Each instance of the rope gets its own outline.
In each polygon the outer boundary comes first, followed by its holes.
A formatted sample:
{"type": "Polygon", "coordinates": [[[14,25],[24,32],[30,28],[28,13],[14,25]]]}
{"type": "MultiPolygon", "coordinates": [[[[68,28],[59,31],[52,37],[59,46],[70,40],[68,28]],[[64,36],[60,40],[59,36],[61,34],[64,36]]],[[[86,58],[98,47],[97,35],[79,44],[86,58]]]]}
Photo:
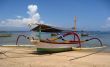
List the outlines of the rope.
{"type": "Polygon", "coordinates": [[[81,56],[77,57],[74,58],[69,60],[70,61],[76,60],[86,57],[91,56],[91,55],[99,53],[105,50],[105,48],[103,49],[97,50],[97,51],[92,53],[81,56]]]}
{"type": "MultiPolygon", "coordinates": [[[[0,55],[4,55],[4,56],[8,57],[6,54],[7,51],[4,51],[0,50],[0,55]]],[[[1,58],[0,57],[0,59],[1,59],[1,58]]]]}

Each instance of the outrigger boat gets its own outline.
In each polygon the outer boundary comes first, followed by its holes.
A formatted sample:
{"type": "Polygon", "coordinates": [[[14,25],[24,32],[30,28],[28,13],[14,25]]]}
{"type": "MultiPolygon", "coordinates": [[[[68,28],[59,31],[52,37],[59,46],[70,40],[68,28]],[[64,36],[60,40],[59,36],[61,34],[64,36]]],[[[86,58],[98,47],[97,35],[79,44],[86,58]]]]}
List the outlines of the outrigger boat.
{"type": "Polygon", "coordinates": [[[5,31],[0,31],[0,37],[11,37],[13,35],[5,31]]]}
{"type": "Polygon", "coordinates": [[[94,37],[89,39],[83,40],[81,40],[77,32],[76,33],[76,28],[74,28],[74,31],[70,31],[70,30],[64,34],[58,37],[54,38],[45,39],[41,39],[41,35],[42,37],[41,32],[60,32],[64,31],[64,30],[51,26],[43,24],[36,24],[36,28],[35,26],[32,30],[31,28],[31,31],[36,31],[36,33],[39,33],[39,36],[35,36],[39,38],[37,39],[34,38],[36,37],[28,37],[24,35],[19,35],[17,39],[16,43],[18,46],[18,41],[21,36],[23,36],[28,39],[29,39],[32,44],[36,45],[37,51],[40,52],[58,52],[72,50],[72,46],[75,44],[79,44],[77,46],[77,48],[81,48],[83,46],[81,44],[88,41],[93,40],[99,40],[97,41],[101,44],[99,45],[102,46],[102,43],[100,39],[98,38],[94,38],[94,37]],[[70,35],[74,37],[73,38],[72,40],[67,40],[64,38],[70,35]],[[63,40],[63,42],[59,42],[56,40],[63,40]],[[44,42],[45,44],[42,43],[41,45],[41,42],[44,42]]]}
{"type": "Polygon", "coordinates": [[[11,34],[0,34],[0,37],[11,37],[11,34]]]}
{"type": "Polygon", "coordinates": [[[89,36],[89,34],[82,30],[81,32],[81,36],[89,36]]]}

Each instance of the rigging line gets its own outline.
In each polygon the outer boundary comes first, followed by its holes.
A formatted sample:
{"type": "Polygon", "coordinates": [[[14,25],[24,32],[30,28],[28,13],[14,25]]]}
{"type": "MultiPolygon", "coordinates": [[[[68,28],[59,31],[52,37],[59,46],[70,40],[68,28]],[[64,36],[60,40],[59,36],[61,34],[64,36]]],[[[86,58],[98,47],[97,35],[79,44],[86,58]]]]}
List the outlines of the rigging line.
{"type": "Polygon", "coordinates": [[[77,60],[85,57],[91,56],[91,55],[99,53],[103,51],[104,50],[106,50],[104,49],[106,48],[102,49],[92,53],[85,55],[73,58],[74,59],[69,59],[69,61],[77,60]]]}
{"type": "MultiPolygon", "coordinates": [[[[23,54],[27,54],[29,53],[25,53],[13,52],[14,51],[18,49],[16,48],[12,48],[14,49],[8,50],[10,51],[0,52],[0,54],[2,54],[8,58],[21,58],[21,56],[17,57],[11,57],[5,53],[10,53],[19,54],[23,56],[24,57],[35,57],[33,56],[26,56],[23,54]]],[[[0,58],[0,59],[4,59],[2,58],[0,58]]],[[[26,50],[21,50],[24,51],[26,50]]],[[[19,47],[19,46],[18,45],[18,47],[19,47]]],[[[28,52],[28,51],[27,50],[27,52],[28,52]]]]}

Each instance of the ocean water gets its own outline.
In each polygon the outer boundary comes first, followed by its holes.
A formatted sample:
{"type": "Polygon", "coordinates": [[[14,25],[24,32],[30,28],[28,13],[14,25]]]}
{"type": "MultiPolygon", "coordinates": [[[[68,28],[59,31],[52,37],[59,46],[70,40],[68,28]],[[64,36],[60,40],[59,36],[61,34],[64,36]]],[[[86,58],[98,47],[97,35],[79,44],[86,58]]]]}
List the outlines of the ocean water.
{"type": "MultiPolygon", "coordinates": [[[[3,33],[9,33],[13,35],[10,37],[0,37],[0,45],[15,45],[16,43],[16,42],[18,35],[24,35],[29,36],[33,36],[32,32],[16,31],[18,32],[0,32],[0,34],[3,33]]],[[[97,31],[93,32],[95,31],[91,31],[86,33],[89,33],[89,36],[85,37],[80,37],[82,41],[83,40],[88,39],[94,37],[96,37],[100,39],[105,46],[105,44],[109,46],[110,46],[110,32],[103,32],[97,31]]],[[[28,41],[30,40],[28,40],[23,37],[22,36],[19,40],[18,44],[22,44],[26,45],[27,44],[32,44],[28,41]]],[[[51,37],[50,34],[52,33],[48,33],[42,32],[41,34],[41,38],[44,39],[50,38],[51,37]]],[[[94,41],[91,41],[83,44],[88,44],[86,45],[91,44],[89,45],[95,44],[99,44],[96,40],[92,40],[94,41]]],[[[64,38],[67,40],[70,39],[70,40],[74,38],[72,36],[68,36],[64,38]]],[[[64,34],[63,32],[62,34],[64,34]]],[[[80,32],[79,31],[79,33],[80,33],[80,32]]]]}
{"type": "MultiPolygon", "coordinates": [[[[2,33],[8,34],[6,33],[11,34],[11,37],[0,37],[0,45],[15,45],[16,43],[16,42],[18,35],[30,35],[30,32],[18,31],[14,32],[16,31],[13,31],[9,32],[0,32],[0,34],[4,34],[2,33]]],[[[30,44],[30,42],[26,39],[23,37],[22,36],[19,40],[19,43],[22,44],[30,44]]]]}

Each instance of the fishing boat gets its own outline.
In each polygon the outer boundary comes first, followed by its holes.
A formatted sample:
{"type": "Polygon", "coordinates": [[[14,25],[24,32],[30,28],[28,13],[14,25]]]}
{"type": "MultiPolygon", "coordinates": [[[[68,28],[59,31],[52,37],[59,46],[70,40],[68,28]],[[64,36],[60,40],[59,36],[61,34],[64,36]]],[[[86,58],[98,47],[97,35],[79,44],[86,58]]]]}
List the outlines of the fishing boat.
{"type": "Polygon", "coordinates": [[[81,36],[88,36],[90,35],[86,33],[82,33],[81,36]]]}
{"type": "Polygon", "coordinates": [[[0,37],[11,37],[11,34],[0,34],[0,37]]]}
{"type": "MultiPolygon", "coordinates": [[[[41,36],[42,36],[41,32],[49,32],[47,33],[52,32],[50,33],[55,32],[59,32],[57,33],[64,31],[63,29],[56,27],[44,24],[33,24],[37,26],[33,28],[30,30],[36,32],[36,34],[39,34],[34,36],[36,37],[28,37],[24,35],[19,35],[16,42],[16,45],[18,45],[18,41],[21,36],[25,37],[25,38],[30,40],[30,42],[34,45],[36,45],[37,51],[38,52],[57,52],[68,51],[72,50],[73,45],[77,44],[76,45],[77,48],[81,48],[81,44],[85,42],[93,40],[97,40],[100,44],[101,47],[102,45],[102,43],[100,39],[96,38],[94,38],[94,37],[89,39],[81,40],[80,39],[79,35],[76,30],[76,16],[75,18],[74,31],[65,32],[64,34],[55,38],[46,39],[42,39],[41,36]],[[71,35],[72,37],[72,39],[71,40],[65,39],[66,36],[68,36],[71,35]],[[62,42],[55,41],[59,39],[64,41],[62,42]],[[63,39],[62,40],[63,37],[65,38],[63,39]],[[34,38],[37,37],[39,38],[34,38]]],[[[57,36],[56,34],[55,36],[57,36]]]]}
{"type": "Polygon", "coordinates": [[[82,30],[81,33],[82,38],[84,36],[89,36],[89,34],[82,30]]]}
{"type": "Polygon", "coordinates": [[[13,36],[9,33],[5,31],[0,31],[0,37],[10,37],[13,36]]]}
{"type": "Polygon", "coordinates": [[[50,39],[43,39],[41,37],[42,35],[41,32],[44,32],[44,31],[49,33],[49,32],[61,32],[62,30],[61,29],[55,28],[55,31],[53,30],[54,29],[54,27],[50,28],[50,25],[49,28],[48,28],[48,25],[45,25],[45,24],[41,24],[32,29],[32,31],[36,31],[36,33],[38,33],[39,34],[39,36],[35,36],[35,37],[28,37],[24,35],[19,35],[16,42],[16,45],[18,45],[18,41],[21,36],[25,37],[26,39],[29,39],[31,43],[36,46],[37,52],[62,52],[62,51],[69,51],[72,50],[73,45],[75,45],[76,44],[76,47],[81,48],[81,43],[87,42],[87,41],[96,40],[100,43],[100,46],[102,46],[102,43],[101,40],[97,38],[90,38],[90,39],[86,39],[86,40],[80,40],[80,38],[79,35],[75,32],[74,31],[71,31],[71,32],[67,32],[66,33],[62,35],[65,38],[65,37],[70,35],[73,36],[73,39],[70,40],[67,40],[65,39],[63,42],[58,42],[58,41],[55,41],[59,39],[62,40],[61,37],[51,38],[50,39]],[[49,29],[49,32],[48,32],[48,29],[49,29]],[[38,37],[38,38],[35,38],[35,37],[38,37]],[[39,32],[37,32],[38,30],[39,32]],[[44,27],[45,26],[45,27],[44,27]],[[47,26],[47,27],[46,26],[47,26]],[[65,40],[66,40],[66,41],[65,40]]]}

